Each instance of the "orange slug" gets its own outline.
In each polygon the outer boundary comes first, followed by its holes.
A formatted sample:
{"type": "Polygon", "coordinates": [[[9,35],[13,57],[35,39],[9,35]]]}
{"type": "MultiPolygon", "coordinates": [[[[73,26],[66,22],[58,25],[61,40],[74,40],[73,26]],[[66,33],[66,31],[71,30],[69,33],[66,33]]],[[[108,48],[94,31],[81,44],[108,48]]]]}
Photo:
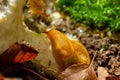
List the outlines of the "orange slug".
{"type": "Polygon", "coordinates": [[[88,52],[85,46],[81,43],[79,41],[71,40],[71,42],[74,48],[75,52],[75,54],[78,56],[76,56],[78,60],[78,62],[82,63],[83,64],[88,64],[89,66],[90,62],[90,57],[88,52]]]}
{"type": "Polygon", "coordinates": [[[57,62],[61,68],[63,70],[67,67],[73,64],[77,63],[90,64],[90,58],[87,50],[80,42],[76,41],[72,41],[67,38],[64,34],[57,30],[53,29],[49,31],[48,31],[47,35],[48,35],[49,40],[50,39],[52,45],[53,55],[55,58],[57,62]]]}

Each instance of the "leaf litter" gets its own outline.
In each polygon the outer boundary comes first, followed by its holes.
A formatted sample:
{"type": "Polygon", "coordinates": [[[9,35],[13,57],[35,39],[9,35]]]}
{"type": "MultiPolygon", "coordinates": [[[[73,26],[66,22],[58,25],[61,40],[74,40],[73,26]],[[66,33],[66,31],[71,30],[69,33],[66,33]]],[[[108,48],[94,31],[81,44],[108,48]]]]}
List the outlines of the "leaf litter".
{"type": "Polygon", "coordinates": [[[75,64],[69,67],[59,75],[59,79],[57,80],[98,80],[98,79],[95,72],[93,68],[93,64],[96,54],[95,52],[95,54],[90,65],[89,66],[87,65],[77,63],[79,64],[75,64]]]}

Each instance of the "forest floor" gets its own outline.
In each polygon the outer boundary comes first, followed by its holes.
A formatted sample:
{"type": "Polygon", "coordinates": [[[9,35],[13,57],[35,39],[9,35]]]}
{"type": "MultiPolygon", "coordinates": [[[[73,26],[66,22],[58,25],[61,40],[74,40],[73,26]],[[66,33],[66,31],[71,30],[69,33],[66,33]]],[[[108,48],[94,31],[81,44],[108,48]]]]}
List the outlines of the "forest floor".
{"type": "MultiPolygon", "coordinates": [[[[60,31],[62,32],[70,38],[72,39],[76,39],[80,41],[87,49],[90,55],[91,58],[91,60],[97,51],[97,54],[93,64],[94,66],[94,68],[96,72],[97,73],[99,72],[97,71],[99,67],[101,67],[105,69],[109,75],[113,76],[118,77],[120,78],[120,47],[119,42],[118,40],[107,36],[101,37],[101,34],[99,33],[94,33],[94,31],[93,31],[87,27],[83,27],[83,25],[79,23],[75,23],[74,20],[70,19],[68,16],[63,19],[62,18],[58,19],[58,21],[54,24],[54,28],[55,28],[60,31]]],[[[48,24],[48,27],[43,28],[43,25],[38,32],[42,32],[43,30],[43,33],[45,29],[49,29],[51,27],[51,23],[49,26],[48,24]]],[[[54,20],[53,21],[54,23],[54,20]]],[[[29,27],[29,24],[28,25],[29,27]]]]}
{"type": "MultiPolygon", "coordinates": [[[[27,15],[25,18],[25,22],[27,26],[34,31],[38,32],[39,33],[46,31],[46,29],[50,29],[52,27],[53,29],[53,27],[62,32],[69,37],[73,39],[76,39],[80,41],[87,49],[90,55],[91,61],[92,59],[96,52],[97,53],[93,64],[94,69],[98,75],[98,68],[101,67],[105,69],[109,75],[113,76],[118,77],[120,78],[120,45],[118,40],[112,38],[107,36],[101,37],[101,34],[97,33],[96,33],[87,27],[82,27],[83,25],[79,23],[75,23],[74,20],[70,19],[69,16],[65,16],[64,14],[64,18],[60,17],[59,18],[59,14],[54,14],[55,12],[49,15],[53,15],[52,14],[55,16],[52,16],[50,20],[51,22],[47,24],[41,21],[40,22],[40,17],[28,15],[27,14],[29,13],[25,13],[25,15],[27,15]],[[52,18],[57,17],[54,19],[52,18]]],[[[34,64],[30,62],[30,64],[28,61],[27,66],[25,62],[25,66],[29,67],[33,69],[35,68],[36,73],[40,69],[41,76],[42,75],[47,75],[48,77],[48,74],[45,74],[41,67],[36,68],[36,64],[34,67],[34,64]]],[[[54,80],[54,77],[49,75],[49,77],[53,78],[50,80],[54,80]]],[[[24,72],[24,77],[25,77],[27,76],[25,75],[29,73],[25,73],[24,72]]],[[[9,72],[12,73],[10,72],[17,69],[13,69],[9,72]]],[[[26,80],[28,79],[29,80],[29,76],[31,78],[29,75],[28,78],[26,80]]],[[[17,71],[19,72],[21,72],[22,71],[17,71]]],[[[22,75],[23,74],[24,70],[22,73],[22,75]]],[[[20,75],[21,73],[20,73],[18,74],[20,75]]],[[[3,69],[2,67],[1,70],[3,69]]],[[[38,79],[33,79],[36,80],[38,79]]],[[[59,13],[58,11],[57,13],[59,13]]]]}
{"type": "MultiPolygon", "coordinates": [[[[68,37],[79,40],[87,49],[90,55],[91,58],[91,60],[97,51],[97,54],[93,64],[94,66],[95,71],[97,72],[99,66],[100,67],[101,67],[105,69],[109,75],[119,77],[120,79],[120,47],[119,42],[118,40],[107,36],[101,37],[100,30],[98,33],[94,33],[95,31],[90,29],[89,27],[83,27],[83,24],[77,23],[68,16],[60,17],[59,12],[54,11],[54,12],[51,13],[50,20],[51,21],[49,24],[48,23],[46,28],[45,25],[39,26],[39,30],[37,26],[35,30],[35,26],[40,23],[39,22],[38,19],[40,18],[35,18],[33,22],[30,24],[29,25],[29,21],[27,22],[26,20],[26,23],[28,26],[31,25],[34,27],[31,27],[32,29],[36,31],[37,29],[37,32],[44,32],[45,29],[47,29],[51,28],[51,26],[62,32],[68,36],[68,37]]],[[[108,34],[106,33],[105,33],[103,34],[108,34]]]]}

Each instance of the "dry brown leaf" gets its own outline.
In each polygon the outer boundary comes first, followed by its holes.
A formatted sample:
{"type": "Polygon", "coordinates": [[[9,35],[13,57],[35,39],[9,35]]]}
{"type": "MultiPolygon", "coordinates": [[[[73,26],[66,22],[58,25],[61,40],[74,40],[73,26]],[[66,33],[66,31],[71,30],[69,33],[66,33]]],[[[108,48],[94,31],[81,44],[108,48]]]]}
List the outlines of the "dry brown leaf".
{"type": "Polygon", "coordinates": [[[89,67],[86,65],[74,64],[76,65],[73,65],[68,68],[63,72],[61,72],[63,73],[59,75],[58,80],[98,80],[98,79],[96,75],[92,66],[90,67],[89,65],[89,67]]]}
{"type": "MultiPolygon", "coordinates": [[[[87,65],[84,65],[83,64],[81,65],[81,64],[76,64],[69,67],[59,75],[58,80],[98,80],[98,79],[94,70],[93,68],[93,60],[94,60],[94,57],[90,65],[89,65],[89,67],[87,65]]],[[[95,57],[95,56],[94,56],[95,57]]]]}
{"type": "Polygon", "coordinates": [[[108,75],[107,69],[106,71],[104,67],[98,67],[97,71],[98,73],[98,79],[101,80],[106,80],[106,78],[109,74],[108,75]]]}

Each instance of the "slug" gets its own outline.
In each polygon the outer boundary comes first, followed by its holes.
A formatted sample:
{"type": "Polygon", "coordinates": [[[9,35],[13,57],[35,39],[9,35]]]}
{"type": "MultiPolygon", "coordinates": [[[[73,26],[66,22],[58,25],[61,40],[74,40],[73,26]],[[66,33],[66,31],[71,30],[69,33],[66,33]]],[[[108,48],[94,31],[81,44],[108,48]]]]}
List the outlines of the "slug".
{"type": "Polygon", "coordinates": [[[84,64],[88,64],[89,66],[90,62],[90,59],[89,54],[87,50],[82,43],[78,42],[79,41],[70,40],[62,33],[60,31],[53,29],[49,31],[48,31],[47,35],[51,42],[53,53],[53,55],[57,62],[61,68],[61,70],[63,70],[69,66],[71,66],[73,64],[79,63],[84,64]]]}

